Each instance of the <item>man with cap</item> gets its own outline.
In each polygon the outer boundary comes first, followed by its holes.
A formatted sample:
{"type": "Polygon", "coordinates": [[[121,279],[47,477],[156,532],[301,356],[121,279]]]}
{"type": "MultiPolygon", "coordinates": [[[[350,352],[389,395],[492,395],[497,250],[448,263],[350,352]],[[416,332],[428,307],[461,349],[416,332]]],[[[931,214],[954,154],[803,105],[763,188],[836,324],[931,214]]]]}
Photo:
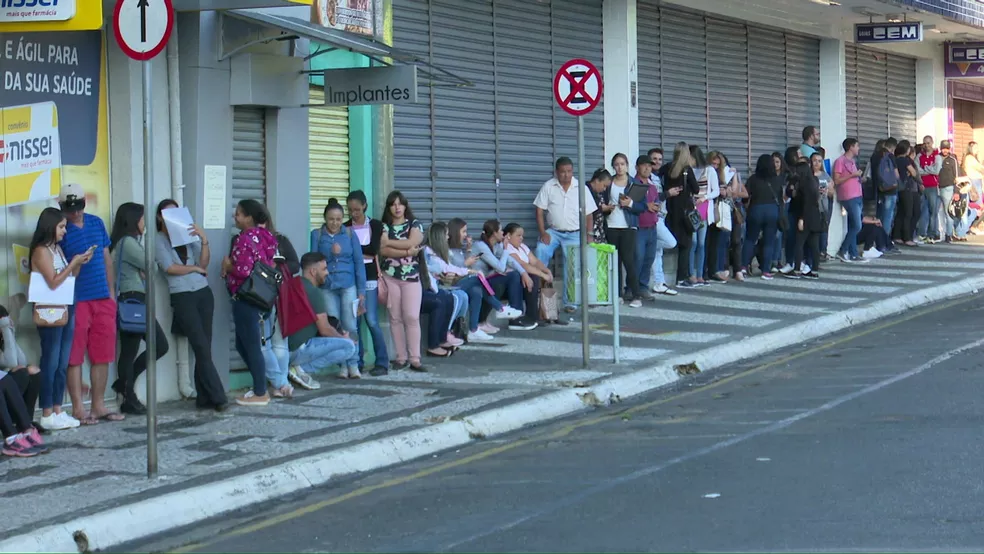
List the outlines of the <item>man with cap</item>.
{"type": "Polygon", "coordinates": [[[639,156],[636,163],[636,182],[648,184],[648,189],[644,200],[645,206],[639,217],[638,225],[636,266],[639,272],[640,290],[667,295],[676,295],[678,291],[668,288],[664,282],[662,267],[662,249],[676,247],[676,240],[665,225],[662,217],[662,201],[660,197],[661,184],[655,173],[659,166],[653,157],[658,154],[660,164],[662,160],[662,150],[655,154],[655,149],[645,156],[639,156]],[[657,279],[650,290],[650,278],[657,279]]]}
{"type": "Polygon", "coordinates": [[[124,415],[108,411],[104,399],[108,377],[108,365],[115,360],[117,331],[116,324],[117,308],[115,298],[113,263],[109,248],[110,239],[103,221],[97,216],[85,213],[86,199],[84,189],[77,183],[67,183],[62,187],[59,197],[59,204],[67,219],[66,232],[60,245],[68,260],[92,250],[94,254],[90,262],[82,267],[76,281],[74,312],[74,333],[68,368],[68,387],[72,402],[74,417],[84,425],[96,423],[100,420],[118,421],[123,419],[124,415]],[[91,363],[90,373],[91,387],[91,411],[87,415],[84,410],[81,368],[87,352],[91,363]]]}
{"type": "Polygon", "coordinates": [[[939,216],[943,219],[942,226],[944,230],[944,239],[947,243],[951,242],[955,232],[954,220],[949,213],[959,172],[960,165],[951,149],[951,144],[949,140],[943,140],[940,144],[940,154],[942,161],[938,176],[939,188],[939,195],[942,205],[939,216]]]}

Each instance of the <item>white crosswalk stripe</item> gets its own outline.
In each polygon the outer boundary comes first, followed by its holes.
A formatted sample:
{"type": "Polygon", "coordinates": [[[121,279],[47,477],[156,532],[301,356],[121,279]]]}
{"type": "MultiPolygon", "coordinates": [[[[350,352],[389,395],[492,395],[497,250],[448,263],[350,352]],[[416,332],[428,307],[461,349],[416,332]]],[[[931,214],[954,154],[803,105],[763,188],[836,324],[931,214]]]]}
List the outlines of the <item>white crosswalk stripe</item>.
{"type": "MultiPolygon", "coordinates": [[[[771,313],[777,312],[803,314],[809,314],[830,311],[826,308],[817,306],[803,306],[794,302],[786,303],[780,303],[774,299],[770,302],[758,302],[719,297],[702,294],[681,294],[674,296],[656,295],[656,306],[665,305],[688,304],[755,311],[763,311],[771,313]]],[[[733,285],[737,287],[742,285],[733,283],[728,285],[714,287],[727,291],[733,285]]]]}
{"type": "Polygon", "coordinates": [[[965,272],[955,271],[941,271],[910,269],[900,269],[885,267],[880,267],[877,263],[861,264],[849,264],[829,262],[822,265],[820,270],[824,275],[831,274],[883,274],[900,275],[908,277],[958,277],[966,274],[965,272]]]}
{"type": "MultiPolygon", "coordinates": [[[[658,320],[720,326],[764,327],[778,322],[778,319],[772,319],[742,316],[729,316],[725,317],[718,314],[689,311],[672,310],[662,306],[654,306],[650,303],[645,303],[642,308],[629,308],[626,304],[620,307],[622,317],[638,317],[658,320]]],[[[591,310],[593,315],[595,313],[607,315],[610,322],[612,307],[608,306],[591,310]]]]}
{"type": "Polygon", "coordinates": [[[877,285],[856,285],[836,283],[829,283],[815,280],[791,279],[777,276],[770,282],[760,280],[759,283],[766,283],[771,286],[814,290],[821,291],[829,291],[874,294],[885,294],[897,291],[901,287],[896,287],[877,285]]]}
{"type": "MultiPolygon", "coordinates": [[[[545,339],[535,339],[510,336],[487,343],[470,343],[464,348],[495,353],[532,356],[545,356],[554,358],[579,359],[583,356],[580,346],[568,341],[561,341],[545,339]]],[[[621,346],[620,351],[621,361],[640,361],[670,353],[672,351],[656,348],[639,348],[621,346]]],[[[592,344],[590,354],[592,359],[602,361],[611,361],[613,357],[613,345],[592,344]]]]}
{"type": "MultiPolygon", "coordinates": [[[[856,304],[866,299],[860,296],[847,296],[839,294],[812,294],[805,292],[786,291],[766,288],[748,287],[740,284],[730,285],[702,289],[682,291],[679,295],[700,295],[709,290],[713,292],[719,291],[729,296],[741,296],[762,299],[766,301],[779,300],[787,300],[805,302],[814,302],[826,304],[856,304]]],[[[750,277],[749,279],[758,279],[758,277],[750,277]]]]}
{"type": "Polygon", "coordinates": [[[960,262],[954,262],[939,260],[922,260],[902,259],[898,257],[893,257],[889,258],[879,258],[869,263],[881,266],[888,266],[906,268],[926,268],[953,269],[984,270],[984,263],[960,262]]]}
{"type": "MultiPolygon", "coordinates": [[[[622,319],[622,326],[620,330],[620,337],[645,339],[660,342],[695,344],[708,344],[720,341],[733,335],[729,333],[694,332],[673,331],[646,333],[631,330],[640,327],[622,319]]],[[[603,323],[591,323],[591,333],[612,336],[613,332],[610,321],[603,323]]],[[[578,321],[562,328],[567,332],[577,335],[579,340],[581,329],[578,321]]],[[[736,332],[741,330],[736,328],[736,332]]]]}
{"type": "Polygon", "coordinates": [[[829,281],[829,280],[859,282],[874,284],[897,285],[929,285],[935,281],[927,279],[917,279],[905,278],[897,276],[900,272],[890,276],[879,276],[854,274],[842,272],[822,272],[822,279],[829,281]]]}

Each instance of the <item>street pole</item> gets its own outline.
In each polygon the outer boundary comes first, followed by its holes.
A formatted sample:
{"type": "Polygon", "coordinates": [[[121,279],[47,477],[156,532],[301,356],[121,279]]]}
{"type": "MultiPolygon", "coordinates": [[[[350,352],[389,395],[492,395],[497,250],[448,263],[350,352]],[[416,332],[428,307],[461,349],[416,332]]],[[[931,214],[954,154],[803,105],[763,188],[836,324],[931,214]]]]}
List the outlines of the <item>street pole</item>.
{"type": "Polygon", "coordinates": [[[156,230],[153,212],[149,211],[154,197],[153,190],[153,162],[152,106],[151,97],[152,82],[151,61],[142,61],[143,117],[144,194],[145,230],[144,248],[145,252],[145,299],[147,328],[145,336],[147,365],[146,372],[147,440],[147,478],[153,478],[158,474],[156,399],[156,324],[154,286],[155,266],[154,261],[156,230]]]}
{"type": "Polygon", "coordinates": [[[590,341],[588,313],[589,296],[588,289],[588,250],[587,243],[588,231],[586,223],[586,197],[584,139],[583,116],[577,116],[578,181],[579,192],[580,236],[580,283],[582,334],[582,348],[583,366],[587,369],[590,365],[590,341]]]}

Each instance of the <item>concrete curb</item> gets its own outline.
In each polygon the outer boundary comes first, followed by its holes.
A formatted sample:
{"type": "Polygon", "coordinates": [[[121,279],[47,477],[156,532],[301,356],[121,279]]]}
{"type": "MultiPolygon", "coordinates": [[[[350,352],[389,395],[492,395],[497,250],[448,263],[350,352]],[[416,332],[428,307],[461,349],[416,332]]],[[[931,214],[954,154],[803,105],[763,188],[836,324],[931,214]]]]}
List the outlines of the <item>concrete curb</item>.
{"type": "Polygon", "coordinates": [[[114,508],[1,541],[0,552],[71,552],[79,550],[74,534],[83,533],[88,550],[104,549],[187,525],[300,490],[322,485],[337,477],[380,469],[467,444],[475,440],[501,434],[651,391],[679,380],[673,366],[694,363],[702,370],[709,370],[843,330],[852,326],[901,313],[907,310],[984,289],[984,275],[899,296],[823,316],[768,333],[747,337],[735,343],[712,347],[690,355],[677,356],[656,366],[601,380],[587,387],[558,390],[516,403],[392,436],[355,445],[324,454],[299,459],[271,468],[114,508]]]}

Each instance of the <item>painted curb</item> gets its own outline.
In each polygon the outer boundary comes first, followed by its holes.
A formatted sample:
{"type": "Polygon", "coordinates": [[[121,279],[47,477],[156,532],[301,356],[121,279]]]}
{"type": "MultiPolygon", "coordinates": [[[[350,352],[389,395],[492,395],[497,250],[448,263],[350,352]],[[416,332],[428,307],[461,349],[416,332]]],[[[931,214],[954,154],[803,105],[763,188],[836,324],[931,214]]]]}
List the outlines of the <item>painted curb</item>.
{"type": "Polygon", "coordinates": [[[763,334],[747,337],[735,343],[708,348],[693,354],[676,356],[656,366],[601,380],[587,387],[558,390],[519,402],[488,410],[457,420],[452,420],[323,454],[299,459],[263,470],[121,506],[0,541],[0,552],[73,552],[79,550],[73,535],[77,530],[85,533],[89,550],[104,549],[188,525],[238,509],[326,483],[337,477],[380,469],[467,444],[475,440],[498,435],[648,392],[679,380],[674,365],[694,363],[704,371],[753,357],[932,303],[967,294],[984,288],[984,276],[979,276],[874,302],[868,305],[833,313],[763,334]]]}

